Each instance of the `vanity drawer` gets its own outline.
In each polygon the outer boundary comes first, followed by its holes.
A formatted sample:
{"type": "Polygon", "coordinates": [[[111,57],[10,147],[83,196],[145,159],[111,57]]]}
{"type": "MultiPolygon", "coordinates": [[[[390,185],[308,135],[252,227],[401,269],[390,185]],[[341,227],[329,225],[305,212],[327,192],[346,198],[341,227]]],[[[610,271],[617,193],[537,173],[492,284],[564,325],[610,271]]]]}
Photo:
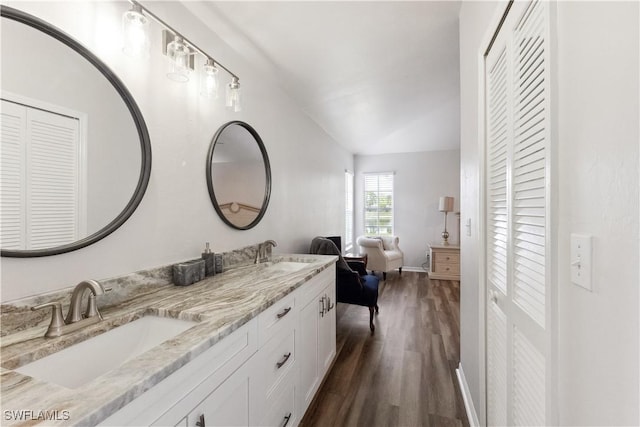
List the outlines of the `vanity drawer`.
{"type": "Polygon", "coordinates": [[[263,379],[262,384],[264,388],[264,394],[268,399],[273,391],[278,385],[283,377],[290,371],[296,360],[295,349],[295,332],[293,329],[275,337],[266,344],[259,352],[259,357],[260,363],[259,370],[263,379]]]}
{"type": "Polygon", "coordinates": [[[286,296],[267,309],[258,316],[258,346],[261,347],[269,341],[273,337],[285,329],[294,329],[297,315],[296,304],[296,297],[297,291],[295,291],[286,296]]]}
{"type": "Polygon", "coordinates": [[[274,391],[273,395],[267,402],[265,406],[266,410],[264,416],[259,424],[263,426],[271,426],[284,427],[297,426],[299,419],[299,415],[296,410],[296,399],[295,395],[296,391],[294,378],[295,379],[294,371],[291,371],[280,386],[274,391]]]}

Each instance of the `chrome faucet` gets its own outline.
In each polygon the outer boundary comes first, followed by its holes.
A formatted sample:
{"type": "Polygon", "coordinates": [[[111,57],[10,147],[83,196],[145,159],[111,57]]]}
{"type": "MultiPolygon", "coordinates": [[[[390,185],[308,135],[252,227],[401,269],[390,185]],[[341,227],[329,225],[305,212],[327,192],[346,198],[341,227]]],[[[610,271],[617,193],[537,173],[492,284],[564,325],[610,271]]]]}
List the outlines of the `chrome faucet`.
{"type": "Polygon", "coordinates": [[[268,261],[268,252],[269,246],[276,247],[277,243],[273,240],[267,240],[258,244],[258,248],[256,252],[256,257],[254,263],[256,264],[268,261]]]}
{"type": "Polygon", "coordinates": [[[52,307],[52,316],[50,324],[45,334],[47,338],[60,336],[77,330],[85,326],[96,323],[103,320],[102,316],[99,312],[96,303],[96,296],[101,295],[111,290],[111,288],[106,289],[98,282],[94,280],[87,280],[79,283],[74,289],[71,297],[71,301],[66,318],[62,317],[62,308],[60,302],[45,303],[37,306],[31,307],[31,311],[52,307]],[[90,290],[90,293],[87,304],[87,308],[84,314],[81,313],[83,296],[86,290],[90,290]]]}

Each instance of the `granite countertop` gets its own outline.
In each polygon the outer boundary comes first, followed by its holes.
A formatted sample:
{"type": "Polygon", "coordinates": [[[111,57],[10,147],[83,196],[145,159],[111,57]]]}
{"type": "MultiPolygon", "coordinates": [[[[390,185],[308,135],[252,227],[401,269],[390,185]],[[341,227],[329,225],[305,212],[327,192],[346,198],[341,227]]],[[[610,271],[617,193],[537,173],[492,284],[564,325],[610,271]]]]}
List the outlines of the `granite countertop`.
{"type": "Polygon", "coordinates": [[[101,311],[104,318],[102,322],[58,338],[44,339],[45,326],[32,327],[2,337],[0,371],[3,425],[95,425],[133,400],[285,296],[334,263],[338,257],[317,255],[278,255],[272,262],[289,261],[304,262],[309,264],[296,272],[285,272],[267,268],[270,263],[241,267],[211,277],[187,287],[164,285],[152,290],[145,286],[138,297],[101,311]],[[86,384],[74,389],[70,389],[23,375],[12,370],[120,325],[149,314],[153,314],[200,322],[184,332],[86,384]],[[9,411],[31,411],[25,417],[33,419],[20,421],[9,411]],[[54,420],[37,419],[45,410],[54,420]]]}

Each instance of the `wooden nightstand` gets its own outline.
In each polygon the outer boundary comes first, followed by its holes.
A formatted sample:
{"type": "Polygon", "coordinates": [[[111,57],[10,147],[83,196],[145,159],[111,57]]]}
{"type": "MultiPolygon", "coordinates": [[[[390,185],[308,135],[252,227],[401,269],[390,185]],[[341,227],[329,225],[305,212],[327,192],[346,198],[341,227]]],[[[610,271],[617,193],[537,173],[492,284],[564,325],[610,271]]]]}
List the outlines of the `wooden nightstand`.
{"type": "Polygon", "coordinates": [[[452,280],[460,280],[460,250],[458,245],[451,245],[429,244],[430,264],[429,277],[433,279],[452,280]]]}

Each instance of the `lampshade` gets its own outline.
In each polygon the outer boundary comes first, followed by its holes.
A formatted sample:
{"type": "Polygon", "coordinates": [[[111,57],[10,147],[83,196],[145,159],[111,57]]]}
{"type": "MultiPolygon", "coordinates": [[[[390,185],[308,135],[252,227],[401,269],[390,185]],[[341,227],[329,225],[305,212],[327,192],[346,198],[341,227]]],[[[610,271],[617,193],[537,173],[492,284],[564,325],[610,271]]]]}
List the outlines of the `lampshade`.
{"type": "Polygon", "coordinates": [[[226,106],[232,109],[236,112],[240,112],[242,108],[241,103],[241,90],[238,77],[233,76],[231,82],[227,85],[226,90],[226,106]]]}
{"type": "Polygon", "coordinates": [[[144,16],[141,6],[135,3],[132,8],[123,14],[123,36],[124,40],[123,51],[127,55],[135,57],[147,57],[149,54],[149,22],[148,18],[144,16]]]}
{"type": "Polygon", "coordinates": [[[176,36],[174,40],[167,45],[167,55],[170,60],[168,76],[171,80],[179,82],[187,82],[189,79],[189,57],[191,53],[181,37],[176,36]]]}
{"type": "Polygon", "coordinates": [[[205,97],[214,99],[218,97],[218,70],[213,60],[208,57],[201,73],[201,95],[205,97]]]}
{"type": "Polygon", "coordinates": [[[454,198],[449,196],[441,196],[439,200],[439,211],[444,212],[449,212],[453,211],[454,207],[454,198]]]}

